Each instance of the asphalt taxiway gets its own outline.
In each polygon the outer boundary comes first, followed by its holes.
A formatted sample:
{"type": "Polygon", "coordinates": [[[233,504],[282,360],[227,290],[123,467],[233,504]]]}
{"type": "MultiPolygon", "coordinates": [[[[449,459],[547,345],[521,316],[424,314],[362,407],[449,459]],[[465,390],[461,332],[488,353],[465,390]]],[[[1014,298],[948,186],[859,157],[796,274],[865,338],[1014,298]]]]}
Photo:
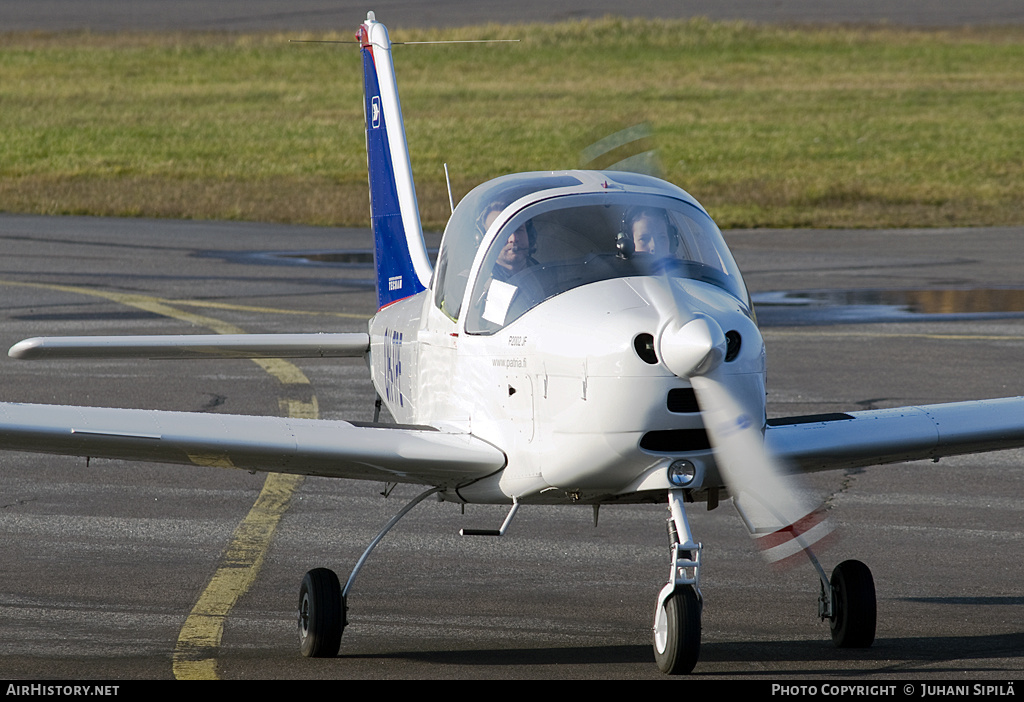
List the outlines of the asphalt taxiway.
{"type": "MultiPolygon", "coordinates": [[[[590,508],[523,508],[503,539],[459,537],[460,527],[497,528],[505,509],[424,502],[386,538],[356,582],[340,658],[310,661],[299,656],[294,612],[301,575],[311,567],[330,566],[344,577],[375,533],[417,490],[400,486],[384,499],[381,484],[308,478],[294,491],[267,544],[242,558],[229,551],[266,478],[239,471],[5,453],[0,456],[0,679],[172,678],[200,660],[219,678],[658,678],[649,642],[655,596],[668,572],[663,506],[604,507],[596,529],[590,508]],[[186,640],[187,623],[216,579],[236,558],[255,564],[251,581],[218,619],[220,637],[186,640]]],[[[872,567],[879,597],[878,640],[868,650],[838,651],[816,615],[817,577],[808,565],[776,573],[762,563],[730,505],[691,514],[694,530],[705,546],[703,643],[698,678],[881,679],[1013,679],[1024,671],[1024,593],[1021,588],[1024,451],[814,475],[810,481],[839,527],[840,541],[822,556],[827,566],[855,557],[872,567]]],[[[233,223],[0,216],[0,347],[37,334],[202,333],[228,325],[247,332],[358,330],[374,310],[366,231],[233,223]]],[[[1024,394],[1024,319],[1009,310],[995,318],[949,307],[950,317],[914,316],[878,323],[858,318],[771,327],[773,293],[808,291],[956,291],[1020,289],[1024,230],[1016,229],[897,231],[752,231],[727,234],[766,321],[770,417],[1024,394]]],[[[261,414],[301,410],[332,418],[371,419],[374,396],[361,361],[297,360],[298,375],[274,374],[251,361],[22,362],[0,358],[1,400],[261,414]]],[[[798,294],[782,304],[809,304],[798,294]]]]}
{"type": "Polygon", "coordinates": [[[134,0],[128,4],[122,0],[5,0],[0,6],[0,28],[6,31],[110,30],[295,31],[353,31],[369,9],[391,28],[463,26],[491,22],[509,23],[544,22],[600,18],[609,15],[656,19],[700,17],[774,23],[884,23],[913,26],[995,25],[1024,22],[1024,10],[1016,0],[975,0],[969,3],[952,3],[942,0],[776,0],[767,3],[760,0],[634,0],[628,4],[613,0],[520,0],[502,3],[461,0],[432,0],[428,3],[405,0],[224,0],[134,0]]]}

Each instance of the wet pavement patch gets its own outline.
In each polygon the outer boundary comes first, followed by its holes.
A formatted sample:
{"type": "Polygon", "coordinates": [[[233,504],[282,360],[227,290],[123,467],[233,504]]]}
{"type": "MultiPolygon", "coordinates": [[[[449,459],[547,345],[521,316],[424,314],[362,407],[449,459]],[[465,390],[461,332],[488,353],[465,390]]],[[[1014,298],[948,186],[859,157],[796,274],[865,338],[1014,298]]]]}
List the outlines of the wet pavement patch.
{"type": "Polygon", "coordinates": [[[788,326],[867,323],[990,319],[1024,317],[1024,288],[951,288],[947,289],[878,289],[822,290],[769,292],[753,295],[753,301],[759,324],[763,326],[788,326]]]}
{"type": "Polygon", "coordinates": [[[270,265],[311,266],[372,269],[374,264],[372,249],[355,249],[353,250],[316,250],[294,251],[216,251],[202,252],[201,256],[221,258],[236,263],[270,265]]]}
{"type": "Polygon", "coordinates": [[[39,313],[32,313],[20,315],[12,315],[12,319],[31,321],[118,321],[153,320],[166,319],[160,314],[139,310],[127,310],[125,311],[99,312],[83,312],[79,311],[69,312],[39,313]]]}

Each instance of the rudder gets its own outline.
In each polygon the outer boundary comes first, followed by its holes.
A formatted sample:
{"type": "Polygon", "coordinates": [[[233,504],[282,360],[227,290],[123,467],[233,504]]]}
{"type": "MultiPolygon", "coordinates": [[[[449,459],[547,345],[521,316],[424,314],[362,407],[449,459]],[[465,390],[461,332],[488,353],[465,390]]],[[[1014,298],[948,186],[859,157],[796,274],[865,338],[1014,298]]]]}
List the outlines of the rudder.
{"type": "Polygon", "coordinates": [[[423,237],[393,65],[390,40],[385,25],[376,22],[372,11],[356,34],[361,46],[364,76],[364,109],[372,226],[375,243],[374,256],[377,281],[378,303],[380,308],[426,289],[432,273],[423,237]]]}

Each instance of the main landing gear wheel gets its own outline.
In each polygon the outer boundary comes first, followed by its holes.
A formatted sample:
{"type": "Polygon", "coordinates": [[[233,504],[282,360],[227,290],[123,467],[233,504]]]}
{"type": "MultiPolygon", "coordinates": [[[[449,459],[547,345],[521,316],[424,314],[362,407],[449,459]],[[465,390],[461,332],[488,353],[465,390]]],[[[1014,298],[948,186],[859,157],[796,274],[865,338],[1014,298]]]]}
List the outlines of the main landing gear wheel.
{"type": "Polygon", "coordinates": [[[830,580],[833,596],[833,615],[830,620],[831,633],[835,645],[840,648],[865,648],[871,646],[875,637],[876,623],[876,594],[872,575],[867,566],[861,562],[854,560],[847,560],[835,567],[830,580]]]}
{"type": "Polygon", "coordinates": [[[335,657],[339,651],[342,634],[346,623],[346,607],[337,575],[331,570],[324,568],[317,568],[306,573],[300,589],[298,617],[298,628],[301,653],[307,657],[335,657]]]}
{"type": "Polygon", "coordinates": [[[667,599],[664,605],[657,608],[653,631],[653,644],[656,661],[660,670],[668,674],[686,674],[692,671],[699,657],[701,630],[701,606],[695,590],[690,585],[677,588],[667,599]]]}

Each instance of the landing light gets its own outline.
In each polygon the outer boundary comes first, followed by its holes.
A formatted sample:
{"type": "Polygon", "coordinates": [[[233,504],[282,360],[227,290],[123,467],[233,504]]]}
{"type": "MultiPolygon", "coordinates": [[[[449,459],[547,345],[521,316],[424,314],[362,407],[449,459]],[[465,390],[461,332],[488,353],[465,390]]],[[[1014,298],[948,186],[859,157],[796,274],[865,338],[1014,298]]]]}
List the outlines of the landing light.
{"type": "Polygon", "coordinates": [[[673,486],[680,487],[685,487],[692,483],[696,475],[696,468],[694,464],[687,460],[676,460],[671,463],[668,469],[668,480],[673,486]]]}

